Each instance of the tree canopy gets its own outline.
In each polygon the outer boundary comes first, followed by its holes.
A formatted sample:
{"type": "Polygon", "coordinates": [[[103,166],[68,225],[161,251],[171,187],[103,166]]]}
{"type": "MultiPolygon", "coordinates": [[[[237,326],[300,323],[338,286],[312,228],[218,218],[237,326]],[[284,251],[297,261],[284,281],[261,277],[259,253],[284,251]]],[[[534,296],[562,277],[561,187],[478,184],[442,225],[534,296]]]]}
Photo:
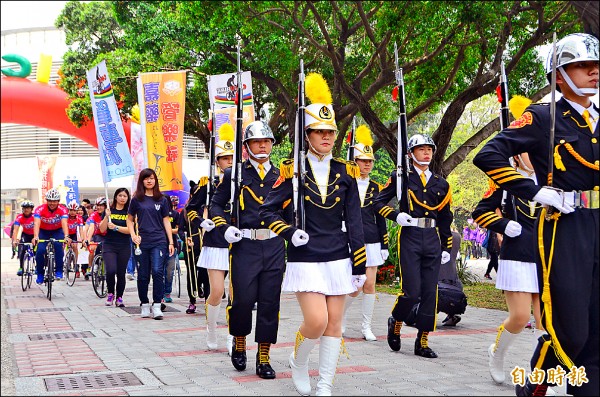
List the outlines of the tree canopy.
{"type": "Polygon", "coordinates": [[[79,125],[91,117],[89,100],[82,90],[85,84],[85,72],[104,58],[116,92],[120,94],[125,112],[137,102],[135,77],[141,72],[187,69],[189,82],[186,100],[186,131],[208,143],[207,114],[209,100],[206,77],[236,70],[236,48],[238,36],[242,43],[242,69],[252,71],[256,114],[269,107],[271,126],[279,143],[293,136],[300,59],[304,60],[305,71],[322,73],[331,88],[339,133],[335,151],[339,153],[354,115],[369,125],[376,139],[375,149],[383,147],[393,159],[396,155],[397,105],[392,102],[390,92],[395,85],[394,42],[398,45],[400,66],[404,71],[409,133],[430,132],[438,147],[431,167],[447,176],[473,149],[499,129],[499,120],[495,117],[473,134],[464,136],[458,145],[450,145],[459,121],[469,103],[494,92],[498,82],[501,63],[505,64],[511,95],[519,94],[538,99],[548,92],[547,82],[535,47],[548,43],[555,31],[559,38],[581,28],[577,12],[567,1],[506,1],[484,2],[430,1],[262,1],[242,2],[119,1],[86,3],[70,1],[56,21],[57,26],[64,29],[70,50],[65,54],[61,85],[75,99],[68,115],[79,125]]]}

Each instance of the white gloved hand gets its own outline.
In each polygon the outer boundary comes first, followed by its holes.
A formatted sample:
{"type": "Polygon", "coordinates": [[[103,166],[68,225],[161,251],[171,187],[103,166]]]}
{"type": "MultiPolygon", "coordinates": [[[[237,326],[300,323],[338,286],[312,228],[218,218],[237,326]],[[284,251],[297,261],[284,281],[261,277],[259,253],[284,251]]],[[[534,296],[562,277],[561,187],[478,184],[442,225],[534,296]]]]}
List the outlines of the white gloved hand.
{"type": "Polygon", "coordinates": [[[552,189],[546,187],[542,187],[534,197],[532,201],[536,201],[541,204],[551,206],[555,208],[561,212],[566,214],[575,211],[569,204],[564,204],[561,196],[558,192],[552,189]]]}
{"type": "Polygon", "coordinates": [[[400,213],[399,213],[396,219],[396,221],[399,225],[404,226],[412,226],[412,223],[413,219],[409,214],[402,212],[400,213]]]}
{"type": "Polygon", "coordinates": [[[365,283],[367,278],[366,275],[362,274],[364,275],[353,275],[352,278],[352,284],[356,289],[357,290],[361,288],[364,284],[365,283]]]}
{"type": "Polygon", "coordinates": [[[295,247],[299,247],[304,245],[308,243],[309,239],[309,235],[303,230],[299,229],[297,230],[296,230],[292,236],[291,242],[295,247]]]}
{"type": "Polygon", "coordinates": [[[229,226],[225,232],[224,235],[224,239],[225,237],[226,241],[232,244],[238,242],[242,239],[242,235],[241,231],[237,228],[233,226],[229,226]]]}
{"type": "Polygon", "coordinates": [[[345,221],[342,221],[341,229],[343,233],[347,232],[346,225],[345,226],[345,221]]]}
{"type": "Polygon", "coordinates": [[[504,235],[505,235],[512,238],[519,236],[522,232],[522,226],[517,222],[510,220],[507,224],[504,231],[504,235]]]}
{"type": "Polygon", "coordinates": [[[386,249],[382,249],[381,252],[382,259],[385,261],[389,258],[389,251],[386,249]]]}
{"type": "Polygon", "coordinates": [[[208,219],[205,219],[200,225],[205,231],[209,232],[215,228],[215,224],[212,220],[208,219]]]}
{"type": "Polygon", "coordinates": [[[450,253],[445,251],[442,251],[441,258],[441,264],[445,264],[449,262],[451,257],[450,253]]]}

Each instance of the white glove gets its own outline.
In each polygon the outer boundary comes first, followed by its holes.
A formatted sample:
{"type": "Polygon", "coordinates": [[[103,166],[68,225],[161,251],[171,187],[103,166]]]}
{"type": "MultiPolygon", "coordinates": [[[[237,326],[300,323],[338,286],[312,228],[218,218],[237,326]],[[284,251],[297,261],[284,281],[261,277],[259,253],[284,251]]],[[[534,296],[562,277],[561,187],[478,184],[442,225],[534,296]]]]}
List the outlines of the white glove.
{"type": "Polygon", "coordinates": [[[230,243],[235,243],[240,241],[242,239],[242,235],[241,231],[237,228],[233,226],[229,226],[225,232],[224,235],[225,240],[230,243]]]}
{"type": "Polygon", "coordinates": [[[366,281],[367,277],[363,274],[364,275],[353,275],[352,278],[352,283],[354,287],[358,290],[359,289],[363,286],[366,281]]]}
{"type": "Polygon", "coordinates": [[[522,231],[522,226],[517,222],[510,220],[507,224],[503,233],[507,236],[512,238],[516,237],[520,235],[522,231]]]}
{"type": "Polygon", "coordinates": [[[441,258],[441,264],[445,264],[449,262],[451,257],[450,253],[446,252],[447,251],[442,251],[441,258]]]}
{"type": "Polygon", "coordinates": [[[399,213],[396,219],[396,221],[399,225],[404,226],[412,226],[412,223],[413,219],[409,214],[402,212],[400,213],[399,213]]]}
{"type": "Polygon", "coordinates": [[[385,261],[388,259],[389,255],[389,251],[386,249],[382,249],[381,251],[381,255],[384,262],[385,261]]]}
{"type": "Polygon", "coordinates": [[[303,230],[299,229],[297,230],[296,230],[292,236],[291,242],[295,247],[299,247],[304,245],[308,243],[309,239],[309,235],[303,230]]]}
{"type": "Polygon", "coordinates": [[[208,219],[205,219],[200,225],[205,231],[209,232],[214,229],[215,225],[215,224],[212,220],[208,219]]]}
{"type": "Polygon", "coordinates": [[[564,204],[561,196],[558,192],[552,189],[546,187],[542,187],[534,197],[532,201],[536,201],[541,204],[551,206],[555,208],[561,212],[566,214],[575,211],[569,204],[564,204]]]}
{"type": "Polygon", "coordinates": [[[343,233],[347,232],[346,225],[345,226],[345,221],[342,221],[341,229],[343,233]]]}

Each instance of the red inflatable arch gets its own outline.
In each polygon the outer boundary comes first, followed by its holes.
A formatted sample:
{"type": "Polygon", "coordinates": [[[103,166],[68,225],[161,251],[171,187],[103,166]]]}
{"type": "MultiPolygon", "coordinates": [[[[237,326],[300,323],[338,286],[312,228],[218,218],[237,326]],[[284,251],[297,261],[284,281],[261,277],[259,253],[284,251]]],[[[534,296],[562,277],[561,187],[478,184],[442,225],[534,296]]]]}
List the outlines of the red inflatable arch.
{"type": "MultiPolygon", "coordinates": [[[[94,123],[90,121],[86,126],[79,128],[75,127],[69,119],[65,111],[71,101],[65,92],[57,86],[31,81],[25,78],[9,77],[2,76],[1,83],[1,122],[35,126],[52,130],[63,132],[80,139],[97,148],[97,141],[94,123]]],[[[124,130],[127,141],[130,146],[130,121],[123,122],[124,130]]]]}

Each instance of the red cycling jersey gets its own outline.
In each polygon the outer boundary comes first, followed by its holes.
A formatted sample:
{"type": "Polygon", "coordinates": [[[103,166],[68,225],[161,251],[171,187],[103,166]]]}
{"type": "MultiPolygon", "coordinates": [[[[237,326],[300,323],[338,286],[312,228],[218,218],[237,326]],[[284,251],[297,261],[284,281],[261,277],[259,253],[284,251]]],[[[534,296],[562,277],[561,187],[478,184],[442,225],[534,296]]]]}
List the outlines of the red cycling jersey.
{"type": "Polygon", "coordinates": [[[84,225],[84,223],[83,218],[79,215],[77,215],[73,218],[69,217],[67,222],[68,222],[69,235],[78,233],[77,232],[77,228],[84,225]]]}
{"type": "Polygon", "coordinates": [[[99,226],[103,218],[101,216],[97,211],[94,211],[89,217],[87,221],[87,224],[93,224],[94,226],[94,235],[99,235],[104,236],[108,233],[108,229],[103,233],[99,231],[99,226]]]}
{"type": "Polygon", "coordinates": [[[56,230],[61,229],[61,219],[68,219],[68,210],[65,205],[59,204],[55,211],[49,211],[47,204],[43,204],[34,209],[34,217],[41,219],[40,229],[45,230],[56,230]]]}
{"type": "Polygon", "coordinates": [[[32,213],[29,217],[25,217],[22,213],[18,215],[17,216],[14,223],[16,229],[20,226],[23,228],[22,233],[24,233],[29,235],[33,235],[34,233],[34,217],[32,213]]]}

